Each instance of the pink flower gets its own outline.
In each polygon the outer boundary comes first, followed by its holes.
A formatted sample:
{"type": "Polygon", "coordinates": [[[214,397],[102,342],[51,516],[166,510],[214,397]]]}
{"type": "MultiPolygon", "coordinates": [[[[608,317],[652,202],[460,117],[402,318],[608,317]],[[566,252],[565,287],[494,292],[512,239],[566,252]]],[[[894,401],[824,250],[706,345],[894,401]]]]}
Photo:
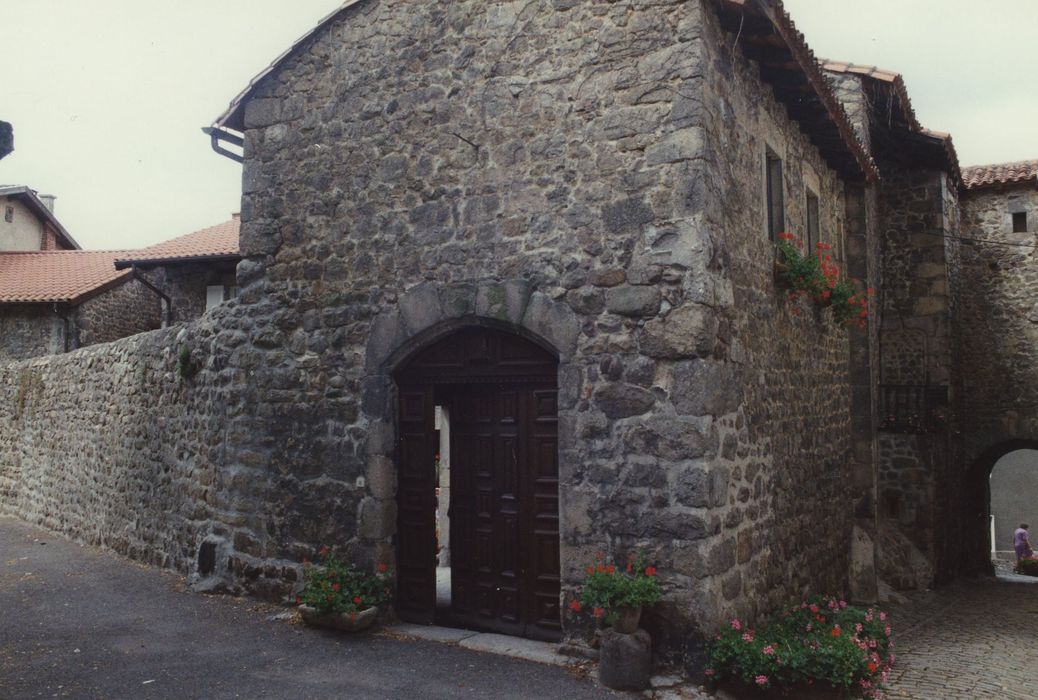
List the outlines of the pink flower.
{"type": "Polygon", "coordinates": [[[811,612],[817,614],[819,611],[818,605],[814,604],[810,604],[809,608],[811,612]]]}
{"type": "Polygon", "coordinates": [[[880,612],[879,614],[879,618],[881,621],[885,621],[886,619],[886,613],[884,612],[880,612]]]}
{"type": "Polygon", "coordinates": [[[762,650],[763,654],[768,655],[772,655],[776,652],[775,651],[772,645],[768,645],[762,650]]]}
{"type": "Polygon", "coordinates": [[[857,633],[863,632],[862,631],[864,626],[860,623],[856,623],[855,625],[855,629],[857,633]]]}
{"type": "Polygon", "coordinates": [[[840,608],[843,609],[847,607],[848,605],[847,601],[841,600],[839,603],[840,608]]]}
{"type": "Polygon", "coordinates": [[[742,640],[748,642],[752,642],[754,638],[752,631],[748,631],[742,635],[742,640]]]}
{"type": "Polygon", "coordinates": [[[889,637],[891,634],[891,627],[888,625],[887,625],[884,630],[885,631],[885,635],[889,637]]]}
{"type": "Polygon", "coordinates": [[[759,686],[764,686],[768,684],[769,680],[766,675],[758,675],[755,679],[755,683],[759,686]]]}
{"type": "Polygon", "coordinates": [[[813,628],[813,625],[810,623],[806,625],[806,630],[807,632],[811,632],[813,628]]]}
{"type": "Polygon", "coordinates": [[[741,624],[738,619],[734,619],[731,621],[731,625],[732,629],[737,630],[737,631],[741,629],[741,624]]]}
{"type": "Polygon", "coordinates": [[[704,672],[706,676],[712,676],[715,674],[715,670],[711,668],[707,668],[704,672]]]}

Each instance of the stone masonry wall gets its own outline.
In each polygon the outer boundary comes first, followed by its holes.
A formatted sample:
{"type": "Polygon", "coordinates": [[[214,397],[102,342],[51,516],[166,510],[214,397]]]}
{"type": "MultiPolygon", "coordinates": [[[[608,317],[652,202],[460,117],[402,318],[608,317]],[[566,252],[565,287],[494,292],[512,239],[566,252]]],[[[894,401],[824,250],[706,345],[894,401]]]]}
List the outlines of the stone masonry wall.
{"type": "MultiPolygon", "coordinates": [[[[858,496],[852,462],[850,343],[869,346],[866,334],[836,326],[828,314],[805,301],[790,303],[773,278],[774,244],[767,236],[764,166],[767,148],[783,159],[786,230],[806,238],[806,199],[808,188],[820,197],[820,239],[831,244],[837,257],[847,249],[848,211],[843,182],[830,170],[759,78],[757,68],[731,49],[733,38],[720,33],[711,17],[706,23],[709,49],[703,95],[711,157],[697,163],[704,188],[703,226],[724,234],[715,251],[734,291],[718,326],[722,348],[714,353],[725,360],[734,380],[729,385],[732,413],[717,418],[723,449],[710,467],[729,479],[728,498],[710,511],[723,525],[704,552],[713,578],[698,583],[708,594],[723,599],[724,613],[755,617],[804,594],[823,592],[849,594],[851,539],[858,496]]],[[[863,212],[855,215],[855,262],[860,274],[867,274],[868,239],[863,212]]],[[[865,455],[867,478],[871,481],[871,456],[865,455]]]]}
{"type": "MultiPolygon", "coordinates": [[[[955,281],[955,297],[959,308],[958,342],[963,366],[969,368],[963,379],[962,413],[968,417],[963,433],[968,492],[987,498],[989,473],[997,458],[1017,447],[1038,448],[1038,251],[1038,192],[1032,184],[1012,189],[967,191],[962,198],[962,235],[976,243],[961,245],[961,274],[955,281]],[[1027,212],[1028,232],[1012,233],[1011,213],[1020,211],[1027,212]]],[[[987,557],[983,526],[988,512],[987,502],[968,503],[968,516],[976,518],[963,540],[962,558],[972,571],[985,570],[987,557]]]]}
{"type": "Polygon", "coordinates": [[[235,285],[235,263],[182,264],[162,266],[144,272],[150,282],[159,288],[170,297],[173,311],[172,323],[185,323],[198,318],[206,312],[206,289],[208,285],[235,285]]]}
{"type": "MultiPolygon", "coordinates": [[[[65,322],[62,315],[54,311],[50,305],[34,304],[15,305],[5,304],[0,307],[0,361],[20,359],[64,351],[65,347],[65,322]]],[[[65,308],[64,313],[69,313],[65,308]]]]}
{"type": "Polygon", "coordinates": [[[948,533],[954,528],[954,504],[961,475],[954,439],[954,403],[956,376],[949,277],[957,256],[952,238],[959,232],[957,190],[944,173],[926,170],[906,170],[892,163],[883,163],[884,178],[879,189],[882,242],[882,282],[879,292],[882,320],[880,335],[881,390],[879,450],[879,512],[885,524],[886,551],[881,558],[881,576],[894,585],[932,585],[932,578],[951,565],[946,554],[948,533]],[[943,391],[947,398],[942,402],[935,397],[935,417],[929,422],[925,411],[911,411],[913,425],[922,427],[906,432],[891,431],[898,413],[894,408],[897,392],[943,391]],[[921,556],[895,556],[894,552],[912,552],[914,547],[921,556]],[[921,573],[920,559],[927,561],[926,573],[921,573]],[[937,498],[938,484],[947,498],[937,498]],[[895,390],[894,385],[914,387],[895,390]]]}
{"type": "Polygon", "coordinates": [[[75,347],[82,347],[107,342],[161,327],[161,303],[159,297],[139,281],[131,280],[88,299],[77,306],[74,313],[74,327],[75,347]]]}

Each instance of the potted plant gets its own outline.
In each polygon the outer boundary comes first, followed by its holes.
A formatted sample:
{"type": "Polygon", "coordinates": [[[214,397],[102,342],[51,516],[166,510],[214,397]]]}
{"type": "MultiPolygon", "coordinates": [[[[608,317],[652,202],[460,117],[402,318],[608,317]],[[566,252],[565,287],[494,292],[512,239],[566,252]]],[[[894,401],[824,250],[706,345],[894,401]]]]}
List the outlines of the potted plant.
{"type": "Polygon", "coordinates": [[[351,632],[363,630],[370,626],[377,617],[379,605],[389,600],[391,593],[391,576],[385,564],[380,564],[376,572],[362,571],[350,563],[341,561],[331,553],[329,547],[322,547],[319,553],[324,560],[323,566],[314,566],[305,560],[304,589],[297,599],[301,616],[305,623],[315,626],[329,627],[351,632]]]}
{"type": "Polygon", "coordinates": [[[599,654],[599,680],[606,687],[623,690],[642,690],[648,687],[651,671],[651,639],[647,632],[638,628],[642,608],[659,600],[660,590],[655,567],[647,563],[641,554],[632,554],[625,565],[621,567],[601,561],[596,565],[587,567],[587,578],[578,597],[572,600],[569,607],[576,614],[587,608],[595,619],[607,626],[600,631],[599,654]]]}
{"type": "Polygon", "coordinates": [[[587,576],[579,597],[570,603],[570,609],[577,613],[587,608],[597,620],[621,633],[630,634],[638,629],[642,608],[659,600],[660,590],[656,575],[656,568],[646,563],[643,554],[631,554],[623,568],[600,561],[596,566],[587,566],[587,576]]]}

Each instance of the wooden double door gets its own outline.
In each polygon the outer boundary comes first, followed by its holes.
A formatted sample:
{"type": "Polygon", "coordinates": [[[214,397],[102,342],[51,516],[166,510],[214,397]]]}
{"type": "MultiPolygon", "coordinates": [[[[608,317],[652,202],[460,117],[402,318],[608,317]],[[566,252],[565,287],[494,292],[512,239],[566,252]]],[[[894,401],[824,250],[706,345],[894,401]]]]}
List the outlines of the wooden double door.
{"type": "Polygon", "coordinates": [[[507,333],[481,328],[458,332],[417,357],[397,376],[400,393],[400,445],[398,495],[398,612],[403,618],[426,623],[435,616],[436,557],[435,524],[435,456],[438,443],[433,424],[434,407],[445,406],[450,426],[450,477],[451,623],[473,628],[541,639],[556,639],[561,635],[559,596],[558,446],[556,364],[551,355],[529,341],[507,333]]]}

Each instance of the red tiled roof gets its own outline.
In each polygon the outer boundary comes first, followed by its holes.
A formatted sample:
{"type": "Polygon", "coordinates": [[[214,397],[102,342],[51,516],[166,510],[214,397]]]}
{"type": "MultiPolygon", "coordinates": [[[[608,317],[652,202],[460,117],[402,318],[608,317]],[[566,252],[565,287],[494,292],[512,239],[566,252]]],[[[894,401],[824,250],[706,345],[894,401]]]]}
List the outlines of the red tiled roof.
{"type": "Polygon", "coordinates": [[[963,171],[963,180],[967,189],[972,189],[1030,182],[1038,186],[1038,160],[1027,160],[1007,163],[966,167],[963,171]]]}
{"type": "Polygon", "coordinates": [[[145,248],[129,252],[117,259],[116,267],[124,268],[136,263],[158,264],[217,258],[234,258],[240,256],[239,249],[240,218],[235,216],[232,220],[145,248]]]}
{"type": "Polygon", "coordinates": [[[131,272],[116,270],[113,263],[119,255],[125,255],[128,251],[78,251],[12,252],[0,253],[0,303],[27,303],[50,302],[75,303],[114,284],[123,282],[130,278],[131,272]]]}

